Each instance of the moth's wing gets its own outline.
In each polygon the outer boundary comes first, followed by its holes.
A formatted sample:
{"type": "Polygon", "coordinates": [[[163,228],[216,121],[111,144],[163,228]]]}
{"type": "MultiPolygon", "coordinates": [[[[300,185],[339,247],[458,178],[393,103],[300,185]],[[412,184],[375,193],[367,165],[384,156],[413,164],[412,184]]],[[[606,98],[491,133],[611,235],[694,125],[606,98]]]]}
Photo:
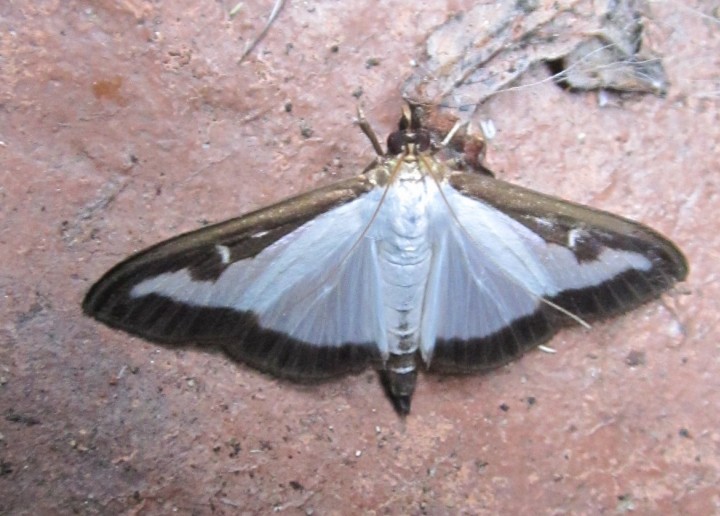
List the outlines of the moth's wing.
{"type": "Polygon", "coordinates": [[[365,175],[296,197],[235,219],[176,237],[136,254],[112,269],[91,288],[84,301],[84,311],[104,323],[150,340],[171,344],[190,344],[221,347],[231,356],[267,372],[297,380],[319,379],[363,368],[387,351],[381,319],[377,312],[379,291],[374,242],[361,237],[374,212],[382,191],[365,175]]]}
{"type": "Polygon", "coordinates": [[[675,245],[648,227],[611,214],[548,196],[477,174],[456,173],[450,176],[442,191],[449,206],[438,207],[436,217],[442,222],[433,226],[446,228],[436,238],[438,245],[426,299],[422,347],[424,359],[436,371],[461,372],[488,368],[507,362],[527,349],[548,339],[561,327],[575,321],[569,314],[589,322],[627,311],[657,296],[688,274],[686,259],[675,245]]]}

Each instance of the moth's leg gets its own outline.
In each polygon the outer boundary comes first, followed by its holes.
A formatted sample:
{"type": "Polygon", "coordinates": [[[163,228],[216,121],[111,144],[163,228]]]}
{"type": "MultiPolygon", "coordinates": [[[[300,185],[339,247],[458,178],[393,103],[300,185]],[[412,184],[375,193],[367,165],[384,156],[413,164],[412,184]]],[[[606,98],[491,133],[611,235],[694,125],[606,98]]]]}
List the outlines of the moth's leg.
{"type": "Polygon", "coordinates": [[[378,156],[384,156],[385,154],[384,150],[383,150],[376,133],[375,132],[365,117],[364,113],[359,105],[357,108],[357,123],[363,133],[367,136],[371,143],[375,151],[378,156]]]}

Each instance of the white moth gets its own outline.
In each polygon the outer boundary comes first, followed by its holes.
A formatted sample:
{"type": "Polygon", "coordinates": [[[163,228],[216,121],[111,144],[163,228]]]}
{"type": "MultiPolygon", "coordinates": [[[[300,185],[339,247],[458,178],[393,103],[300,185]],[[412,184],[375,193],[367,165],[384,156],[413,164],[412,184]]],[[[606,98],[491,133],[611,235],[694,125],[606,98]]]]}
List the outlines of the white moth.
{"type": "Polygon", "coordinates": [[[399,130],[390,135],[386,154],[366,125],[362,125],[380,156],[363,174],[228,221],[179,236],[134,255],[110,270],[85,296],[83,311],[108,325],[164,344],[222,348],[230,357],[269,373],[298,381],[315,381],[375,366],[398,413],[408,414],[420,364],[430,372],[465,373],[496,367],[551,338],[561,326],[616,315],[654,298],[687,275],[687,262],[677,247],[652,229],[614,215],[537,193],[496,179],[479,170],[464,171],[455,160],[443,160],[413,109],[405,108],[399,130]]]}

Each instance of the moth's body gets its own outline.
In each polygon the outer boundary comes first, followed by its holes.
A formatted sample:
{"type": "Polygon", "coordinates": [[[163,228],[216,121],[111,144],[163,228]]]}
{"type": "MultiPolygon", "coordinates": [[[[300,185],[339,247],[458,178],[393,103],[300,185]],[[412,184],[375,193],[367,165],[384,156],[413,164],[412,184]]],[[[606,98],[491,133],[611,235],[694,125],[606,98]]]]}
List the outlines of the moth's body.
{"type": "Polygon", "coordinates": [[[390,173],[391,183],[387,185],[384,199],[377,213],[377,219],[368,233],[377,249],[377,261],[381,279],[382,311],[384,325],[386,329],[388,353],[385,359],[388,387],[399,404],[409,404],[415,385],[417,374],[417,352],[422,341],[427,353],[435,342],[423,341],[421,332],[423,318],[433,314],[424,314],[426,288],[430,274],[434,248],[431,230],[432,207],[437,205],[439,196],[438,183],[412,154],[398,159],[387,160],[384,167],[390,173]]]}
{"type": "Polygon", "coordinates": [[[669,241],[648,227],[604,212],[547,196],[474,172],[466,172],[437,157],[428,134],[408,111],[397,131],[388,137],[388,152],[363,174],[234,219],[168,240],[135,255],[110,270],[85,296],[84,311],[109,325],[165,344],[219,347],[234,358],[269,373],[299,381],[320,380],[372,366],[380,369],[387,391],[399,413],[408,414],[419,366],[434,372],[465,373],[499,366],[552,337],[560,328],[574,322],[604,318],[627,310],[654,298],[687,275],[687,264],[681,252],[669,241]]]}

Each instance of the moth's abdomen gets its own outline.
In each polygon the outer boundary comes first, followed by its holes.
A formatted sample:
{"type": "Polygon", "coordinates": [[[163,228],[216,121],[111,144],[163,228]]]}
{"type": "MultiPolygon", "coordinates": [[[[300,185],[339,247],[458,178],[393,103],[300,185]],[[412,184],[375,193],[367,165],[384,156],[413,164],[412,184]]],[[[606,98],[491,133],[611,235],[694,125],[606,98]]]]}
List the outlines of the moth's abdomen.
{"type": "Polygon", "coordinates": [[[431,260],[430,249],[425,238],[408,239],[400,235],[393,235],[393,239],[379,244],[379,260],[381,275],[382,308],[387,334],[389,357],[385,365],[387,386],[398,411],[408,413],[417,374],[416,365],[420,334],[422,310],[431,260]],[[400,244],[405,243],[404,248],[400,244]]]}
{"type": "Polygon", "coordinates": [[[428,232],[429,223],[427,209],[429,198],[427,186],[423,177],[408,179],[401,178],[389,193],[379,215],[378,224],[383,226],[383,237],[378,239],[378,262],[381,282],[382,312],[386,330],[389,356],[385,364],[384,380],[399,413],[408,413],[417,375],[417,360],[424,301],[432,258],[428,232]]]}
{"type": "Polygon", "coordinates": [[[391,246],[381,244],[379,251],[379,262],[381,274],[381,288],[383,303],[382,310],[387,329],[388,349],[391,353],[399,354],[416,351],[418,346],[423,303],[431,259],[429,247],[424,243],[416,252],[403,251],[399,253],[392,252],[391,246]]]}

